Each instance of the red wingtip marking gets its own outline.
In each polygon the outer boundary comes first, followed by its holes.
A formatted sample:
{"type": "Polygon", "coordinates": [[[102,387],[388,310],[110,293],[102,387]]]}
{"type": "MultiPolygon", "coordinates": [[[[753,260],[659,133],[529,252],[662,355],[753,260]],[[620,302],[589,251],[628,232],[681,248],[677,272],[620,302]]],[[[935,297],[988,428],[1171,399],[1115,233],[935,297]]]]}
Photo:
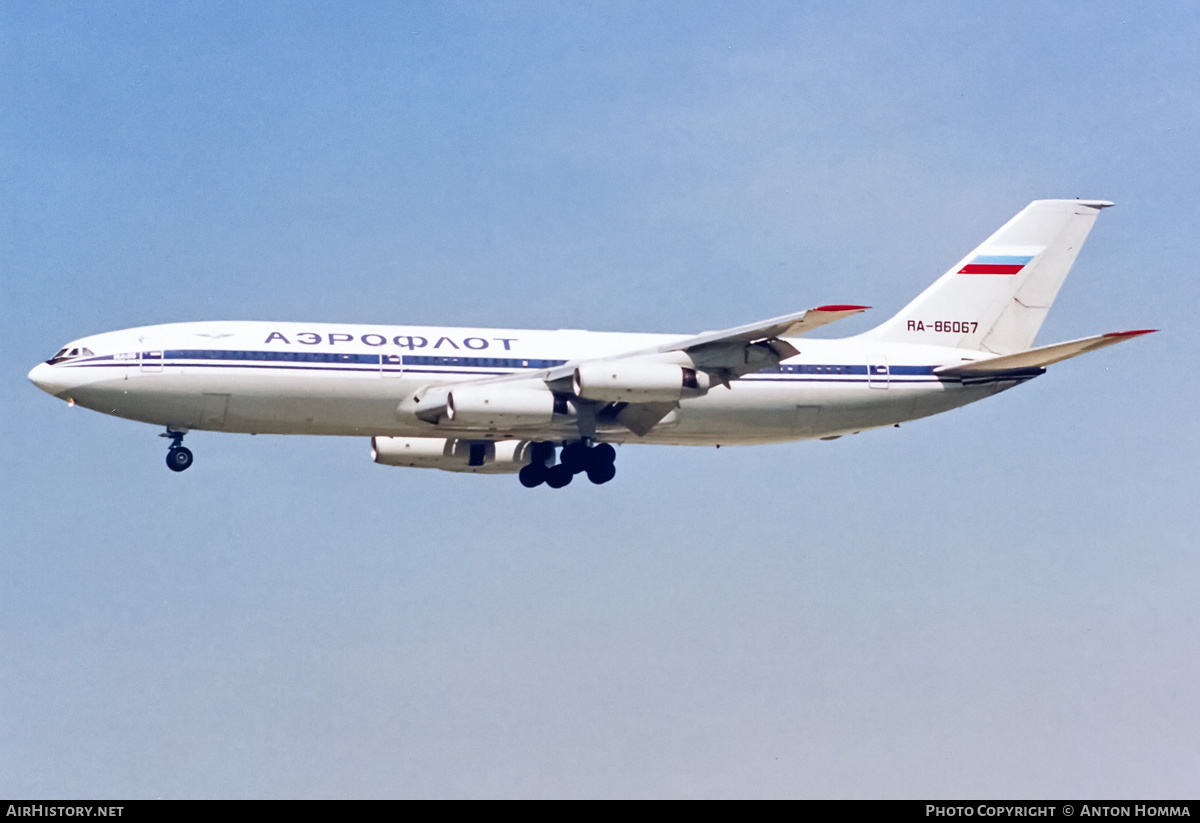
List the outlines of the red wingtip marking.
{"type": "Polygon", "coordinates": [[[816,307],[811,311],[832,312],[857,311],[863,311],[871,308],[870,306],[848,305],[837,304],[835,305],[827,305],[816,307]]]}
{"type": "Polygon", "coordinates": [[[971,264],[965,266],[957,272],[960,274],[993,275],[1015,275],[1027,264],[1012,265],[971,264]]]}
{"type": "Polygon", "coordinates": [[[1135,330],[1119,332],[1109,333],[1102,335],[1105,337],[1129,337],[1142,335],[1157,332],[1157,329],[1145,329],[1141,330],[1135,330]]]}

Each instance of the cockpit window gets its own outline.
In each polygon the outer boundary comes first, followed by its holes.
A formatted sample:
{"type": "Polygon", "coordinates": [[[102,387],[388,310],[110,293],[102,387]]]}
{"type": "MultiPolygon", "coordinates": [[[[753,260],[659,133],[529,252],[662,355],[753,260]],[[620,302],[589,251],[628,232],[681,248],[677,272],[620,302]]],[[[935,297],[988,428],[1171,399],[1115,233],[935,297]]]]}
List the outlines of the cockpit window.
{"type": "Polygon", "coordinates": [[[53,365],[71,359],[82,356],[94,356],[94,352],[90,349],[85,347],[65,347],[61,349],[52,357],[46,363],[53,365]]]}

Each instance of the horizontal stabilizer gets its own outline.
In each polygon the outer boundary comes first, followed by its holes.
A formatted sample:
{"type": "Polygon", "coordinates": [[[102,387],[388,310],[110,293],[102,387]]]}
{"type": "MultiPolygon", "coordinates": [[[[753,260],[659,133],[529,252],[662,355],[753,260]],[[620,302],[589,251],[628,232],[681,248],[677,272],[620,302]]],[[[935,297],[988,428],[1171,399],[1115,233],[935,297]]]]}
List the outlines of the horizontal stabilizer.
{"type": "Polygon", "coordinates": [[[943,376],[957,376],[984,375],[1020,369],[1043,367],[1112,345],[1134,337],[1158,331],[1149,329],[1109,333],[1087,338],[1030,349],[1025,351],[952,366],[945,366],[934,370],[935,374],[943,376]]]}

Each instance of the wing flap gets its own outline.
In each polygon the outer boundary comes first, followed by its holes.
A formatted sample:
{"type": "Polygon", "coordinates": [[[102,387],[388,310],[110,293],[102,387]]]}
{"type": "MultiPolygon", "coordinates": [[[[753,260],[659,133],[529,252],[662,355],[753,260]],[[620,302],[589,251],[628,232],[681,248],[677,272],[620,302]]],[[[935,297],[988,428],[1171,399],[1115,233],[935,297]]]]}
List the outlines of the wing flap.
{"type": "Polygon", "coordinates": [[[615,419],[639,437],[643,437],[647,434],[670,413],[678,407],[678,403],[658,402],[660,403],[649,403],[627,404],[616,415],[615,419]]]}

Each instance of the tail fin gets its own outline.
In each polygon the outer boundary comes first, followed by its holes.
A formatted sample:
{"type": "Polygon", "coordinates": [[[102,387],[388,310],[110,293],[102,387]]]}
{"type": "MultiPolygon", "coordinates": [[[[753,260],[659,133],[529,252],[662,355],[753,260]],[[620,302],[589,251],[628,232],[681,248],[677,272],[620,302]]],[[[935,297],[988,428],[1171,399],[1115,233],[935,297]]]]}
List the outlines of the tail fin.
{"type": "Polygon", "coordinates": [[[1100,210],[1114,204],[1106,201],[1086,200],[1035,200],[894,316],[864,335],[885,341],[935,344],[1005,355],[1029,349],[1100,210]]]}

